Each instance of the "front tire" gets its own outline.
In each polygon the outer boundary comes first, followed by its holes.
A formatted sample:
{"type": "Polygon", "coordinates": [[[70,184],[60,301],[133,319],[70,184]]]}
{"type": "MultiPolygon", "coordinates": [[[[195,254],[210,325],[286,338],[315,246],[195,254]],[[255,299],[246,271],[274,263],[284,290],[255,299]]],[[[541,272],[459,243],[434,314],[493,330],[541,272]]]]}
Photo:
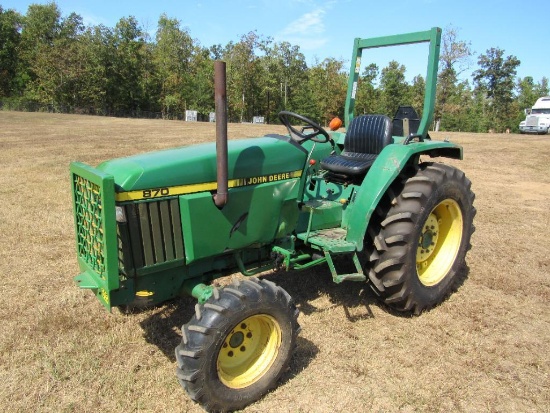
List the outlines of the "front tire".
{"type": "Polygon", "coordinates": [[[472,204],[475,197],[470,188],[471,184],[462,171],[451,166],[434,163],[422,163],[415,174],[402,181],[394,183],[377,209],[377,213],[370,228],[367,249],[370,261],[369,279],[371,288],[387,305],[399,311],[410,312],[417,314],[438,304],[460,283],[464,271],[466,254],[470,247],[470,238],[474,230],[473,221],[476,211],[472,204]]]}
{"type": "Polygon", "coordinates": [[[297,322],[298,312],[289,294],[283,289],[268,281],[252,278],[242,281],[238,281],[223,289],[215,289],[211,298],[203,305],[197,304],[196,313],[189,322],[182,327],[182,341],[176,349],[178,379],[191,398],[202,405],[208,411],[229,411],[241,409],[258,399],[275,386],[277,381],[288,366],[295,346],[299,327],[297,322]]]}

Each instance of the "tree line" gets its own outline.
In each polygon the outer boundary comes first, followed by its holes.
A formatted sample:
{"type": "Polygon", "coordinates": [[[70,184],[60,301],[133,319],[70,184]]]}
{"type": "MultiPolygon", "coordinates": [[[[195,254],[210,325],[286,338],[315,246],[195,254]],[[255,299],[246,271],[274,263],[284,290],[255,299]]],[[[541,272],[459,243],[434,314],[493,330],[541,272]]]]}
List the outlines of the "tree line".
{"type": "MultiPolygon", "coordinates": [[[[153,39],[133,16],[121,18],[113,28],[101,25],[87,26],[76,12],[64,17],[55,2],[44,5],[34,4],[29,6],[25,15],[0,7],[0,100],[6,109],[28,108],[33,105],[47,105],[53,110],[116,116],[141,116],[152,112],[163,118],[178,118],[186,110],[195,110],[204,115],[214,111],[213,62],[220,59],[227,62],[228,118],[234,122],[251,121],[254,116],[263,116],[268,123],[278,123],[277,113],[282,110],[295,111],[326,125],[333,116],[343,116],[349,65],[342,59],[328,58],[308,66],[299,46],[265,37],[254,31],[243,35],[239,41],[205,47],[175,18],[162,14],[153,39]]],[[[519,59],[498,48],[492,48],[478,56],[477,67],[470,79],[460,77],[469,68],[473,54],[470,43],[460,40],[456,28],[448,27],[443,32],[434,127],[443,130],[476,132],[516,130],[526,107],[530,107],[538,97],[550,94],[546,76],[536,83],[532,77],[516,78],[519,59]]],[[[406,66],[392,60],[385,68],[370,63],[361,71],[356,101],[356,112],[393,115],[399,105],[411,105],[421,113],[425,81],[420,74],[408,83],[405,76],[406,66]]]]}

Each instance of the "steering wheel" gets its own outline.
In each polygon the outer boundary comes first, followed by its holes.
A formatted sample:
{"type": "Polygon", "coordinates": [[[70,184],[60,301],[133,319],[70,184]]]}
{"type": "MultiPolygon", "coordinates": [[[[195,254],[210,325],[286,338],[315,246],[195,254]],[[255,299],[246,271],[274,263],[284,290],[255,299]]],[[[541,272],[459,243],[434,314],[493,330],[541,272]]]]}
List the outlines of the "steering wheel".
{"type": "Polygon", "coordinates": [[[281,111],[278,115],[279,119],[288,130],[292,139],[301,144],[307,140],[311,140],[318,143],[324,143],[332,141],[331,137],[320,125],[306,117],[290,111],[281,111]],[[308,125],[299,132],[295,127],[291,125],[290,121],[291,117],[297,119],[308,125]],[[311,128],[314,132],[308,134],[304,133],[304,129],[311,128]],[[322,139],[317,137],[322,134],[322,139]]]}

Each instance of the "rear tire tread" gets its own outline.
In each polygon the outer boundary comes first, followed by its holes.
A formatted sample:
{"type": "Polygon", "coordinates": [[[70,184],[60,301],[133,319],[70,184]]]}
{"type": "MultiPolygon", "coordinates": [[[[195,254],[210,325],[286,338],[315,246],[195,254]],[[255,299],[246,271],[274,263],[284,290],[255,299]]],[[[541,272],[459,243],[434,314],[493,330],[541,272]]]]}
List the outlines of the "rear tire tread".
{"type": "Polygon", "coordinates": [[[371,268],[368,274],[371,289],[389,306],[399,311],[419,313],[430,308],[444,300],[462,282],[461,275],[464,271],[466,253],[471,247],[470,238],[475,229],[473,219],[476,213],[473,203],[475,197],[471,189],[471,183],[462,171],[448,165],[436,163],[423,163],[410,175],[397,180],[392,185],[392,191],[381,200],[371,220],[366,239],[365,252],[371,268]],[[432,211],[426,211],[428,205],[438,205],[444,198],[459,197],[464,221],[463,236],[457,258],[445,278],[433,288],[419,285],[416,267],[417,227],[424,223],[420,221],[432,211]],[[436,291],[440,286],[443,291],[436,291]],[[446,195],[441,195],[442,190],[446,195]]]}

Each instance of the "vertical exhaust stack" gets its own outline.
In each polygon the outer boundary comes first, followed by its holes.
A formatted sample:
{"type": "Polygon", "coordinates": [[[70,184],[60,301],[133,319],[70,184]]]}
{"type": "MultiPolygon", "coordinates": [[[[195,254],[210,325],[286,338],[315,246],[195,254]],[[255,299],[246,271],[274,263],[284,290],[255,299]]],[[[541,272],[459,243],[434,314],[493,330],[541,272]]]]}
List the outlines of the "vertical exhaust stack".
{"type": "Polygon", "coordinates": [[[226,86],[226,63],[222,61],[214,61],[215,85],[215,97],[216,141],[217,165],[217,192],[214,196],[214,201],[217,207],[222,208],[228,201],[228,162],[227,109],[226,86]]]}

